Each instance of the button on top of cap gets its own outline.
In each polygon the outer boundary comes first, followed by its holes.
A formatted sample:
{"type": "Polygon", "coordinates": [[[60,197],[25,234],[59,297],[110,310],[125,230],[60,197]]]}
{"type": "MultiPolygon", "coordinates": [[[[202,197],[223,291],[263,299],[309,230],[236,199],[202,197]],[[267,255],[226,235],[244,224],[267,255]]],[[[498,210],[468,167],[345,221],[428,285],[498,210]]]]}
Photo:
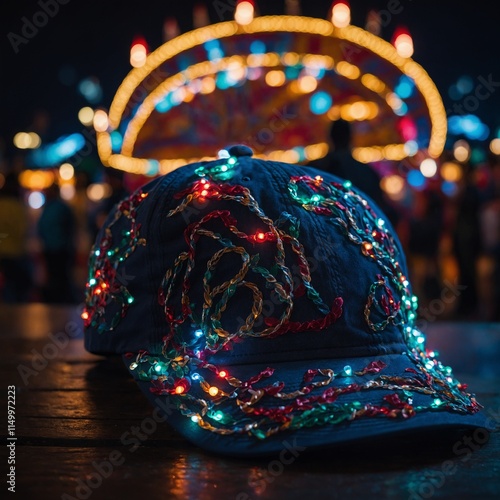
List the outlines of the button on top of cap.
{"type": "Polygon", "coordinates": [[[253,156],[253,150],[249,147],[248,146],[239,144],[240,145],[236,145],[226,148],[226,149],[230,155],[231,156],[239,157],[246,156],[253,156]]]}

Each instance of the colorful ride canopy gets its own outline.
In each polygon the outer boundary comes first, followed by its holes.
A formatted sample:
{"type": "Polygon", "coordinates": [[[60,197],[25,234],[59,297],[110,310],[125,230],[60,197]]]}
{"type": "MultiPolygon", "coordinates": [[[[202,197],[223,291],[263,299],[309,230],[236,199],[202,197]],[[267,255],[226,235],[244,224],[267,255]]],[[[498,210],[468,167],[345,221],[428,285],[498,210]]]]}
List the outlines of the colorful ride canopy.
{"type": "Polygon", "coordinates": [[[336,27],[329,21],[315,18],[283,15],[256,17],[246,26],[230,21],[205,26],[175,37],[148,55],[143,66],[131,70],[118,89],[108,111],[97,110],[94,119],[100,159],[106,165],[132,173],[153,176],[166,173],[191,162],[215,158],[219,150],[233,143],[243,143],[250,146],[258,157],[294,163],[304,162],[324,156],[328,149],[328,135],[331,122],[341,118],[352,122],[354,133],[354,156],[365,163],[389,160],[436,158],[443,152],[446,136],[446,116],[440,94],[424,69],[410,57],[402,57],[389,42],[356,26],[336,27]]]}

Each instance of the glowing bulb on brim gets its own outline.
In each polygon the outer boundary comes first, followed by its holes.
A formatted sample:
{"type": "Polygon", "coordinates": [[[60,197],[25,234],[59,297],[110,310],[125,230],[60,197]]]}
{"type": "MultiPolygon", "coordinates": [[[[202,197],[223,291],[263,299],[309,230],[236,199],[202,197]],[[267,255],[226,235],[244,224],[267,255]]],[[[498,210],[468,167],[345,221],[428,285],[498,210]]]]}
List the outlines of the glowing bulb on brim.
{"type": "Polygon", "coordinates": [[[201,88],[200,93],[204,94],[208,94],[214,91],[216,87],[216,83],[214,78],[211,76],[207,76],[202,79],[201,84],[201,88]]]}

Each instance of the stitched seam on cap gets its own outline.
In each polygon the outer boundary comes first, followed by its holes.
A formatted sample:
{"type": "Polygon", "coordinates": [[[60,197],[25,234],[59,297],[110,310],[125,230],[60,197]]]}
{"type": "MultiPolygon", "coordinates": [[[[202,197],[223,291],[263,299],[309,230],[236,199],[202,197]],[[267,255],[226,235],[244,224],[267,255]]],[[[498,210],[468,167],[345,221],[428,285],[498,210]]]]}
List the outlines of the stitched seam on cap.
{"type": "MultiPolygon", "coordinates": [[[[291,212],[298,209],[306,213],[301,215],[306,216],[317,233],[321,234],[324,238],[328,235],[323,229],[323,225],[318,223],[314,215],[301,208],[287,196],[286,199],[286,204],[290,211],[291,212]]],[[[344,290],[343,284],[341,280],[336,266],[326,266],[327,268],[331,268],[333,272],[333,276],[329,275],[333,278],[335,289],[335,297],[342,297],[344,290]]],[[[281,172],[288,182],[290,178],[290,172],[280,167],[282,165],[277,164],[280,168],[281,172]]],[[[294,174],[299,175],[304,175],[304,172],[302,168],[294,166],[294,174]]],[[[340,260],[335,250],[331,251],[337,262],[340,260]]],[[[277,189],[277,193],[282,191],[277,189]]],[[[311,256],[315,258],[313,253],[311,256]]]]}

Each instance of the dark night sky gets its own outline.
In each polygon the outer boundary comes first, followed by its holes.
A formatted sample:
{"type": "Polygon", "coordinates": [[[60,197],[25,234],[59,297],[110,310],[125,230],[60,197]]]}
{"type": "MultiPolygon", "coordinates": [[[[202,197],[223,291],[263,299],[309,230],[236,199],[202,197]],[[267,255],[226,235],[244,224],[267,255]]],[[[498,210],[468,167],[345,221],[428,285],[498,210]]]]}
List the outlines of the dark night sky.
{"type": "MultiPolygon", "coordinates": [[[[26,0],[2,5],[3,12],[0,16],[1,42],[0,46],[1,68],[1,114],[0,135],[9,149],[14,133],[21,130],[30,130],[36,111],[43,110],[49,114],[50,120],[45,139],[50,141],[65,133],[80,131],[82,127],[77,118],[77,111],[88,102],[77,92],[77,82],[88,76],[96,76],[100,81],[103,89],[102,106],[108,108],[118,86],[129,71],[129,50],[132,39],[139,34],[145,37],[151,50],[162,44],[162,24],[167,17],[176,17],[183,32],[192,29],[192,11],[196,0],[143,0],[139,2],[80,0],[66,0],[64,5],[59,4],[59,12],[25,44],[21,44],[16,55],[8,38],[9,33],[21,34],[24,16],[31,20],[40,9],[39,0],[26,0]],[[61,83],[58,74],[64,66],[73,67],[76,77],[75,84],[67,86],[61,83]]],[[[440,91],[448,109],[452,103],[447,94],[448,87],[464,74],[469,75],[476,87],[480,77],[500,83],[500,58],[498,38],[498,19],[495,2],[481,2],[481,9],[477,8],[478,2],[458,2],[450,0],[351,0],[352,24],[363,27],[369,9],[384,10],[385,25],[381,36],[388,41],[397,25],[408,26],[414,40],[415,50],[414,59],[426,69],[440,91]],[[388,12],[388,8],[398,11],[391,16],[388,12]]],[[[475,113],[495,131],[500,125],[500,84],[481,100],[475,113]]],[[[206,0],[212,23],[232,18],[231,7],[235,0],[206,0]]],[[[302,15],[325,18],[331,2],[323,0],[302,0],[302,15]]],[[[259,1],[260,15],[284,12],[284,1],[259,1]]]]}

